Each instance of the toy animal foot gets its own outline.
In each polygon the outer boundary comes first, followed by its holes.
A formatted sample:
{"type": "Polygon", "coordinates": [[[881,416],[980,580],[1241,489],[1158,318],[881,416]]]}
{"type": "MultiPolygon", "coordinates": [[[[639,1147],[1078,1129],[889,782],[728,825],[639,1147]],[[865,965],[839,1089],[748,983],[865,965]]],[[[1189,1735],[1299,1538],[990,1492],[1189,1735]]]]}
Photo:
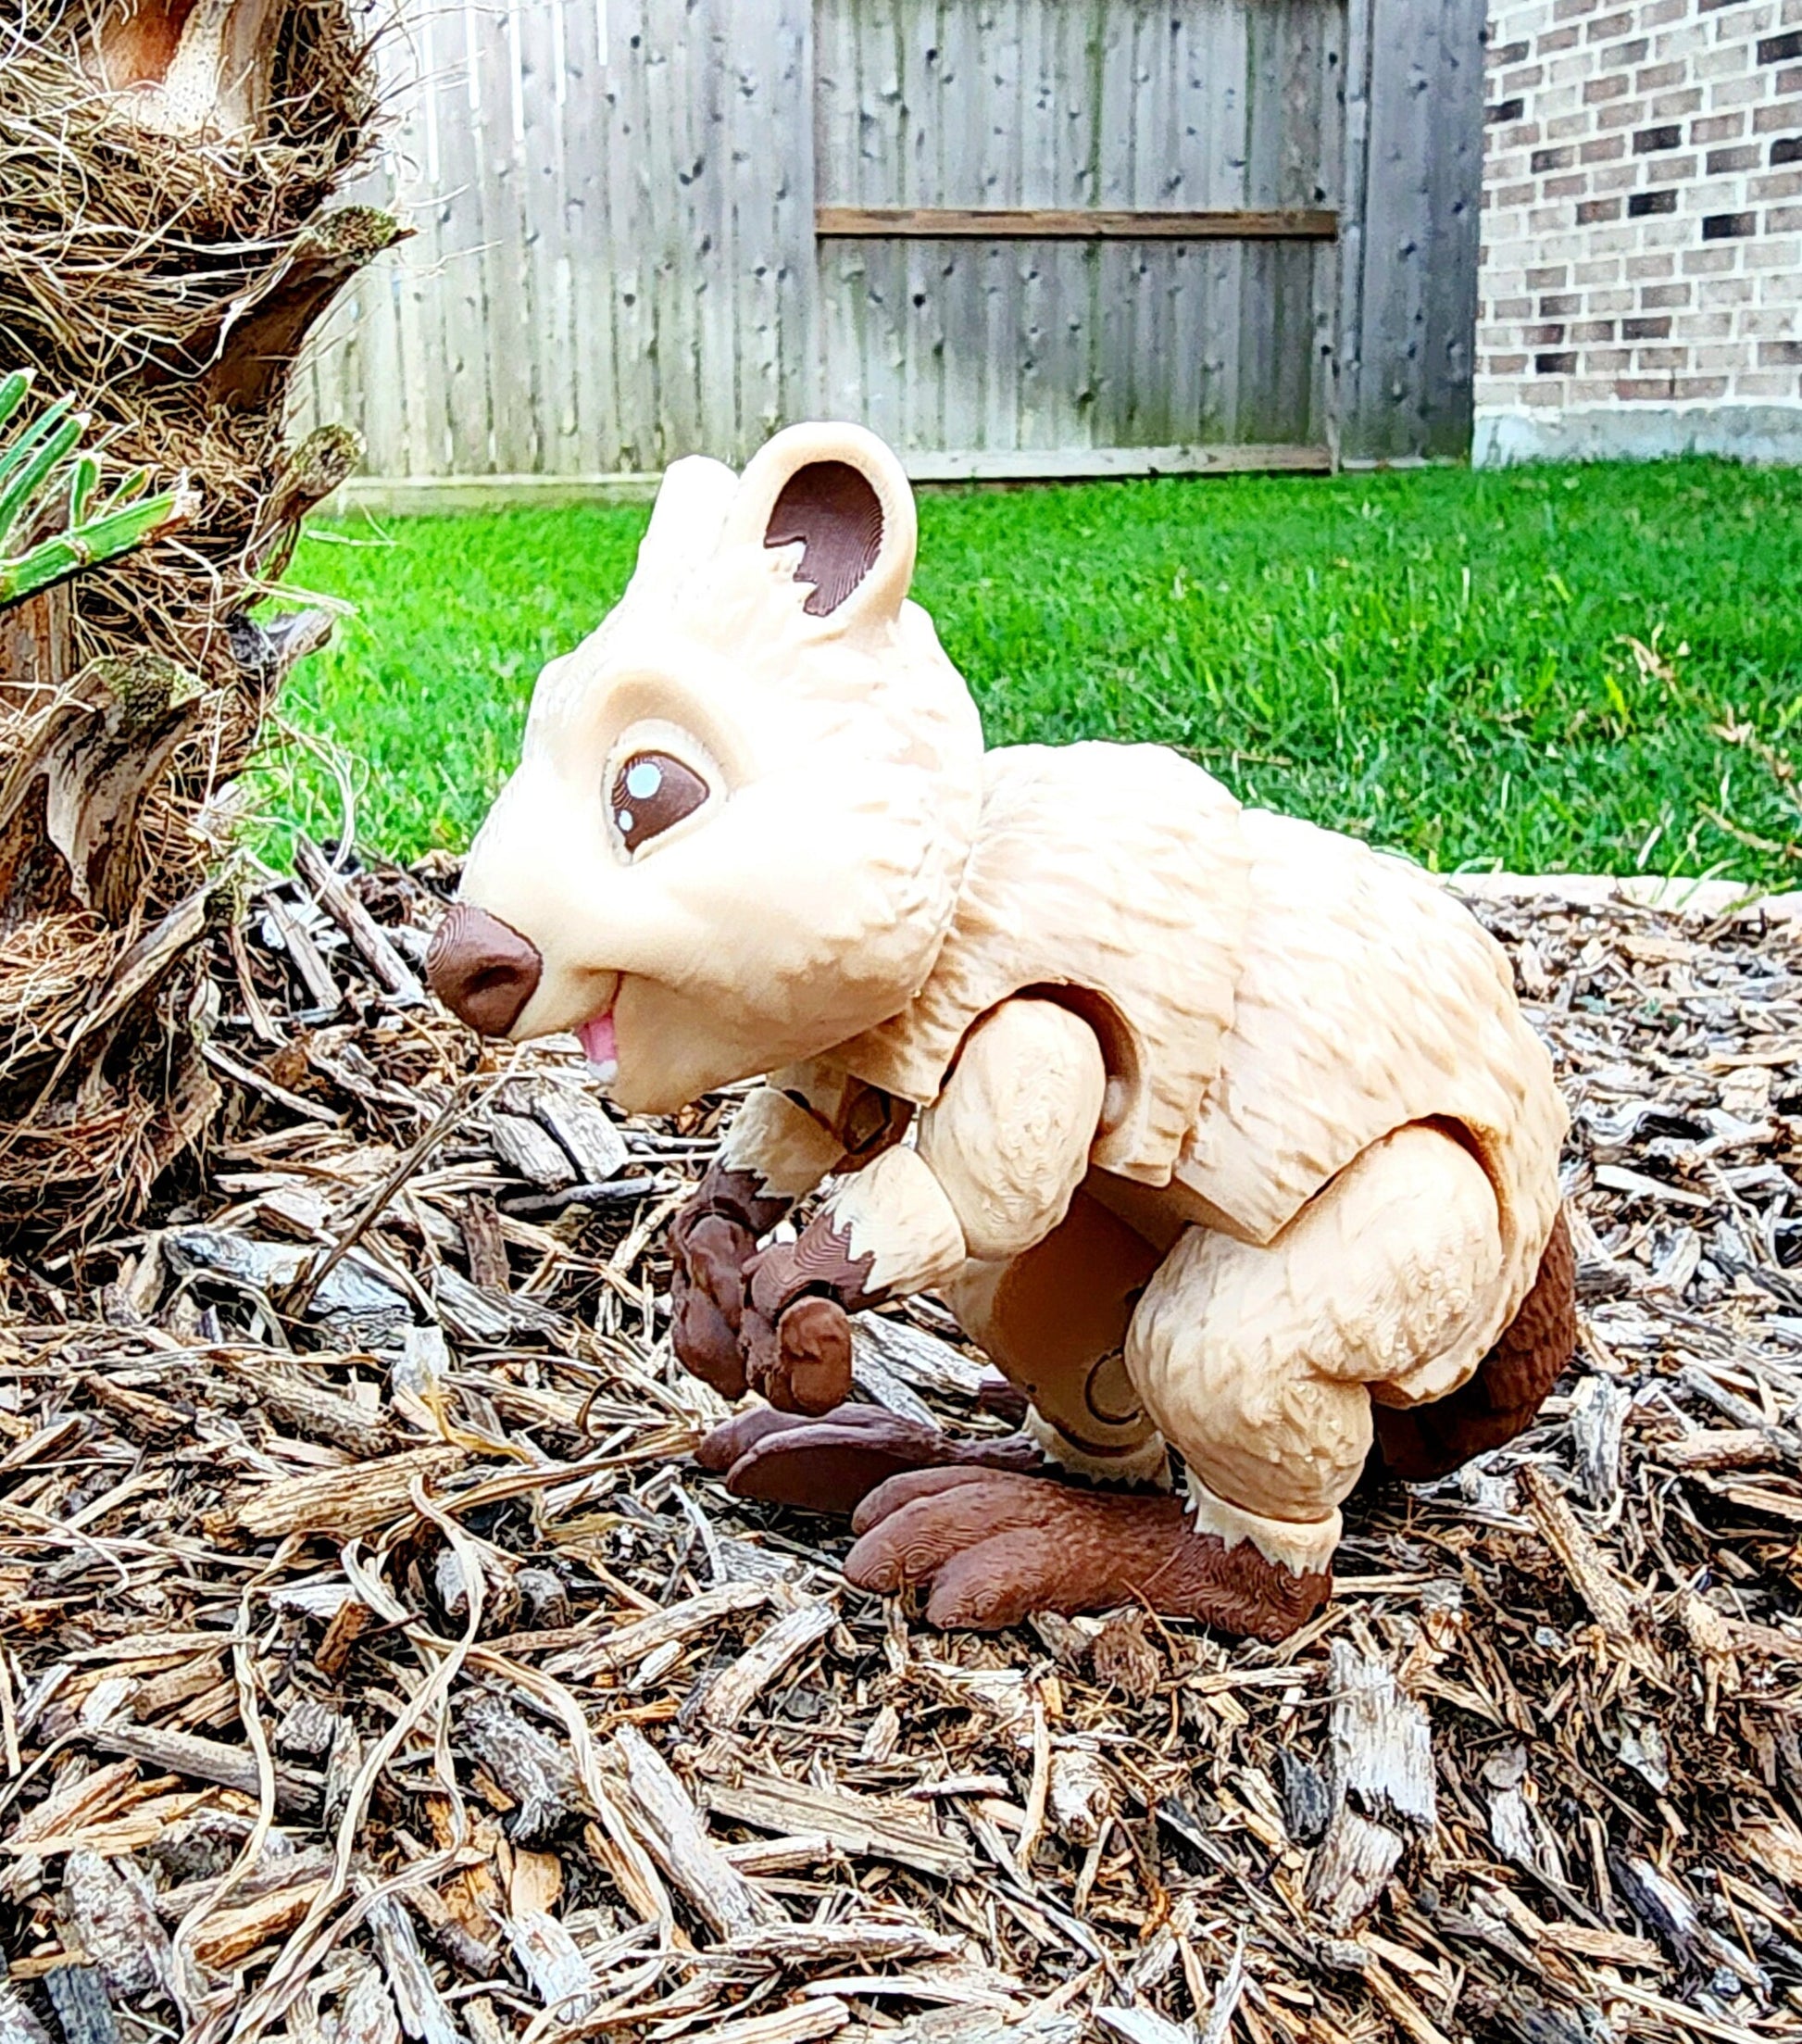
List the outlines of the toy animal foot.
{"type": "Polygon", "coordinates": [[[1181,1501],[1171,1497],[1092,1492],[993,1471],[952,1467],[897,1475],[864,1499],[852,1523],[859,1536],[845,1565],[845,1575],[858,1586],[886,1592],[930,1583],[927,1618],[938,1626],[991,1629],[1012,1625],[1035,1610],[1073,1614],[1140,1600],[1161,1614],[1198,1619],[1230,1634],[1278,1641],[1299,1627],[1332,1593],[1330,1571],[1300,1575],[1266,1559],[1248,1540],[1229,1549],[1217,1536],[1196,1533],[1181,1501]]]}
{"type": "Polygon", "coordinates": [[[802,1418],[764,1406],[737,1414],[708,1433],[695,1453],[702,1468],[726,1474],[727,1488],[735,1495],[824,1512],[848,1516],[867,1495],[900,1473],[953,1467],[1028,1474],[1044,1466],[1037,1448],[1022,1436],[967,1443],[873,1405],[845,1405],[820,1418],[802,1418]]]}

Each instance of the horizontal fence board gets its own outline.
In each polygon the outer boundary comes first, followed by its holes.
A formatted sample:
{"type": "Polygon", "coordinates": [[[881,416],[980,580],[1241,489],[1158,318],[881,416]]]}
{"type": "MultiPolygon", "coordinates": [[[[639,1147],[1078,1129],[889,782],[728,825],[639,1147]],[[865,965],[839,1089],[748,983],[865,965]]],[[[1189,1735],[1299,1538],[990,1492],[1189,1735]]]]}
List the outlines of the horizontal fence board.
{"type": "Polygon", "coordinates": [[[1242,240],[1285,239],[1332,240],[1337,233],[1337,213],[1326,208],[1177,210],[1136,209],[981,208],[821,206],[815,208],[815,232],[820,238],[1018,239],[1063,240],[1112,239],[1242,240]]]}
{"type": "MultiPolygon", "coordinates": [[[[1331,449],[1322,445],[1278,444],[987,450],[912,450],[900,457],[910,481],[924,486],[1248,473],[1327,473],[1333,468],[1331,449]]],[[[545,508],[587,503],[644,503],[652,500],[660,479],[657,472],[616,471],[592,474],[515,474],[466,477],[356,477],[341,487],[325,508],[328,516],[340,517],[363,511],[393,515],[431,515],[491,509],[514,503],[545,508]]]]}

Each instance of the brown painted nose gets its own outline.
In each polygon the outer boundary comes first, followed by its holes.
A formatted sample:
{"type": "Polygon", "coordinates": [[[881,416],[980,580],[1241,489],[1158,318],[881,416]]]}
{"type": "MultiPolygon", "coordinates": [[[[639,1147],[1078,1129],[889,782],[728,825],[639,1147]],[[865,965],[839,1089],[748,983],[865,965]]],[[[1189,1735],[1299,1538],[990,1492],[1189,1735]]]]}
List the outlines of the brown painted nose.
{"type": "Polygon", "coordinates": [[[484,1035],[499,1036],[508,1034],[538,985],[543,967],[542,956],[532,942],[494,915],[467,903],[453,903],[433,938],[427,958],[427,975],[433,992],[466,1023],[484,1035]]]}

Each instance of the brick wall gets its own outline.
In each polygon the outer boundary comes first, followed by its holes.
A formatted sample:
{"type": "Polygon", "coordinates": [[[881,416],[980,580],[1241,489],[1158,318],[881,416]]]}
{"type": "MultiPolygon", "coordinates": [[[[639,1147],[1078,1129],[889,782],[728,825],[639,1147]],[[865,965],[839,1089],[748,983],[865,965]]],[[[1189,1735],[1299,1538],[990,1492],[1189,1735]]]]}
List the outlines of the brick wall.
{"type": "Polygon", "coordinates": [[[1488,39],[1487,120],[1475,387],[1477,460],[1705,450],[1802,461],[1802,0],[1492,0],[1488,39]]]}

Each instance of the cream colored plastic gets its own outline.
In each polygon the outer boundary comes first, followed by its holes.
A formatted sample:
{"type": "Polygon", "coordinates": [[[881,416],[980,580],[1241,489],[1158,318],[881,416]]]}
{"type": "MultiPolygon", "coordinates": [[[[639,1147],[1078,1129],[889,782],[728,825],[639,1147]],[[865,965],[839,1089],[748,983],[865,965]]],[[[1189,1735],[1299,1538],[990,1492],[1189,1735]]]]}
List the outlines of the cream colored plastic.
{"type": "Polygon", "coordinates": [[[739,479],[710,461],[670,470],[625,598],[593,637],[541,677],[520,762],[471,852],[462,893],[535,943],[544,970],[515,1035],[573,1028],[610,1013],[621,1104],[667,1110],[714,1085],[782,1068],[782,1098],[754,1094],[729,1139],[730,1160],[791,1197],[838,1165],[838,1106],[859,1079],[925,1110],[918,1140],[841,1181],[832,1207],[882,1290],[939,1285],[978,1335],[1021,1253],[1056,1258],[1075,1185],[1144,1244],[1149,1279],[1122,1345],[1038,1387],[1039,1426],[1150,1470],[1167,1438],[1189,1467],[1198,1523],[1300,1572],[1321,1565],[1370,1438],[1370,1403],[1437,1398],[1465,1380],[1527,1294],[1558,1212],[1557,1157],[1566,1121],[1546,1053],[1520,1015],[1500,950],[1432,878],[1337,834],[1241,807],[1198,767],[1158,748],[1089,745],[982,752],[974,707],[920,610],[904,600],[916,546],[912,497],[895,457],[858,428],[807,425],[772,439],[739,479]],[[869,572],[835,611],[809,614],[803,547],[763,544],[788,479],[822,461],[857,469],[881,504],[881,540],[869,572]],[[696,812],[629,855],[609,815],[613,773],[634,747],[673,754],[711,791],[696,812]]]}

